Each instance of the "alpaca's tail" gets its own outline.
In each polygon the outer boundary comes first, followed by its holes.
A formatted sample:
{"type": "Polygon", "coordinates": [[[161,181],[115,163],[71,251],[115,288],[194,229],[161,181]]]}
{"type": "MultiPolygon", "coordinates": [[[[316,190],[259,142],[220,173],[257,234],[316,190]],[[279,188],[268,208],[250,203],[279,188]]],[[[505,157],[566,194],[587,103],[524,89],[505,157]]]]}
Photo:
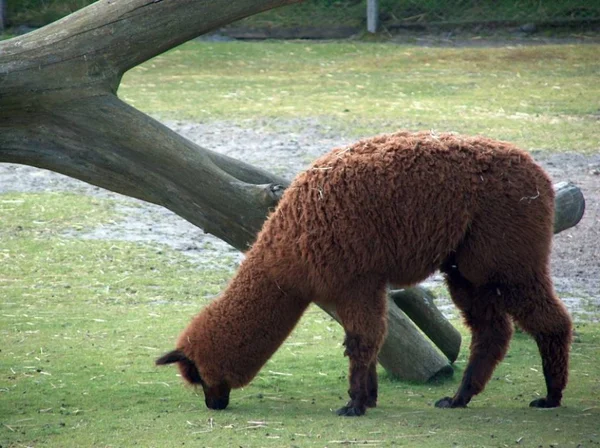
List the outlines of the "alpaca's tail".
{"type": "Polygon", "coordinates": [[[175,363],[179,363],[179,367],[182,375],[190,384],[204,384],[199,372],[194,362],[187,357],[181,350],[174,350],[167,353],[155,361],[155,365],[165,365],[175,363]]]}

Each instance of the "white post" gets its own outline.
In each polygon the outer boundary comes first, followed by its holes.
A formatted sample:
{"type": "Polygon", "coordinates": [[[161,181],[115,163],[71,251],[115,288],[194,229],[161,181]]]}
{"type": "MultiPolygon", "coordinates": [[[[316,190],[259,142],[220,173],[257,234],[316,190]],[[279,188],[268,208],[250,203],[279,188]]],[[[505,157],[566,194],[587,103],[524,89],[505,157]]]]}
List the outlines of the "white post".
{"type": "Polygon", "coordinates": [[[379,0],[367,0],[367,28],[368,32],[372,33],[376,33],[379,25],[378,21],[379,11],[379,6],[378,4],[379,0]]]}

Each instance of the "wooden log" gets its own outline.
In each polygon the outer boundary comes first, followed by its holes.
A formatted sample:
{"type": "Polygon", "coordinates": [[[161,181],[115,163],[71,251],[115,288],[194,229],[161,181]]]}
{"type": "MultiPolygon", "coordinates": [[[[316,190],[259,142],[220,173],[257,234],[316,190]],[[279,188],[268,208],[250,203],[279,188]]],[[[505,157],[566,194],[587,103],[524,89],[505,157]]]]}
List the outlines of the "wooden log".
{"type": "Polygon", "coordinates": [[[554,232],[555,234],[574,226],[580,221],[583,216],[585,209],[585,200],[582,192],[577,186],[570,182],[565,181],[554,184],[555,194],[555,203],[554,232]]]}
{"type": "Polygon", "coordinates": [[[454,371],[448,360],[437,351],[431,349],[431,344],[424,338],[406,315],[393,301],[389,300],[388,305],[388,336],[382,347],[378,356],[379,363],[395,378],[420,382],[429,381],[452,376],[454,371]],[[403,340],[403,348],[399,351],[394,341],[403,340]]]}
{"type": "MultiPolygon", "coordinates": [[[[420,382],[425,382],[436,379],[452,376],[454,370],[446,358],[433,348],[430,342],[424,338],[410,318],[396,305],[388,295],[388,335],[378,355],[378,361],[385,369],[388,374],[397,379],[420,382]]],[[[338,322],[340,322],[334,307],[322,305],[323,309],[338,322]]]]}
{"type": "MultiPolygon", "coordinates": [[[[454,369],[445,357],[425,338],[406,314],[388,297],[388,334],[378,355],[378,362],[393,379],[423,383],[452,376],[454,369]]],[[[324,304],[319,306],[328,314],[339,323],[341,322],[333,306],[324,304]]]]}
{"type": "Polygon", "coordinates": [[[390,298],[393,303],[405,312],[408,317],[412,320],[447,357],[450,362],[454,362],[457,358],[460,350],[461,342],[461,335],[454,327],[444,316],[434,303],[434,295],[429,291],[422,287],[414,287],[405,289],[390,291],[390,298]]]}

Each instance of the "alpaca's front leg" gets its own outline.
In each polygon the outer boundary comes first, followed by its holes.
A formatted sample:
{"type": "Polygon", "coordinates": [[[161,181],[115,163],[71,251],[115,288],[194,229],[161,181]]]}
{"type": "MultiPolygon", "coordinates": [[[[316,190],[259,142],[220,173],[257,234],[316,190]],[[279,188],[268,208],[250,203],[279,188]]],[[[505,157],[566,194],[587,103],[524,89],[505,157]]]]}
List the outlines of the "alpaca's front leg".
{"type": "Polygon", "coordinates": [[[336,304],[337,313],[346,331],[345,346],[345,355],[349,357],[349,391],[350,401],[336,412],[339,416],[359,416],[365,413],[367,407],[375,407],[377,402],[377,384],[376,359],[380,348],[385,338],[386,330],[387,303],[385,295],[385,283],[370,284],[368,281],[353,288],[344,289],[354,294],[343,296],[336,304]]]}
{"type": "Polygon", "coordinates": [[[349,388],[348,393],[350,397],[350,401],[343,407],[337,411],[337,415],[348,416],[359,416],[364,414],[369,401],[369,393],[367,385],[369,376],[369,363],[365,361],[363,356],[361,356],[361,350],[364,355],[364,344],[361,344],[361,336],[347,333],[344,345],[346,346],[345,355],[349,357],[350,364],[349,373],[349,388]]]}
{"type": "Polygon", "coordinates": [[[373,408],[377,406],[378,392],[378,379],[376,367],[377,367],[377,361],[373,361],[370,365],[368,370],[367,383],[367,397],[366,406],[373,408]]]}

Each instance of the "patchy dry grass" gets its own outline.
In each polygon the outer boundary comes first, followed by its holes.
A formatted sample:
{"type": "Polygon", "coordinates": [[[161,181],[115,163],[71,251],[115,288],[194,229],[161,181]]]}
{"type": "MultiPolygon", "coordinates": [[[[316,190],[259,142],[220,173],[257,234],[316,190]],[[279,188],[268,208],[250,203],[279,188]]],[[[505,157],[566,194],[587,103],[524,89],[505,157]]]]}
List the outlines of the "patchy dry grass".
{"type": "Polygon", "coordinates": [[[428,48],[372,43],[344,43],[282,42],[240,43],[191,42],[126,73],[119,91],[120,96],[138,108],[159,117],[195,120],[241,120],[265,117],[293,118],[318,116],[324,122],[337,126],[354,135],[373,134],[402,128],[448,130],[471,134],[481,134],[514,142],[527,149],[545,149],[589,152],[600,149],[598,99],[600,95],[598,45],[569,45],[491,48],[428,48]]]}
{"type": "Polygon", "coordinates": [[[457,365],[457,378],[442,384],[418,385],[393,381],[382,372],[380,406],[361,419],[343,419],[331,412],[346,401],[347,361],[342,355],[342,329],[316,307],[310,309],[292,335],[249,387],[233,392],[229,410],[218,412],[205,409],[201,395],[183,385],[174,368],[156,368],[152,361],[164,351],[172,348],[175,338],[194,313],[223,288],[232,272],[195,266],[174,251],[120,242],[83,240],[69,236],[82,225],[92,225],[120,219],[110,201],[60,194],[12,194],[0,196],[0,295],[0,334],[3,342],[0,353],[0,445],[5,446],[238,446],[299,446],[331,447],[349,445],[382,446],[595,446],[600,444],[600,325],[580,324],[573,352],[572,374],[563,409],[550,410],[528,409],[527,402],[544,391],[540,360],[533,342],[521,333],[516,336],[509,355],[497,370],[487,390],[465,410],[441,410],[431,407],[435,400],[454,391],[465,362],[467,339],[457,365]]]}

